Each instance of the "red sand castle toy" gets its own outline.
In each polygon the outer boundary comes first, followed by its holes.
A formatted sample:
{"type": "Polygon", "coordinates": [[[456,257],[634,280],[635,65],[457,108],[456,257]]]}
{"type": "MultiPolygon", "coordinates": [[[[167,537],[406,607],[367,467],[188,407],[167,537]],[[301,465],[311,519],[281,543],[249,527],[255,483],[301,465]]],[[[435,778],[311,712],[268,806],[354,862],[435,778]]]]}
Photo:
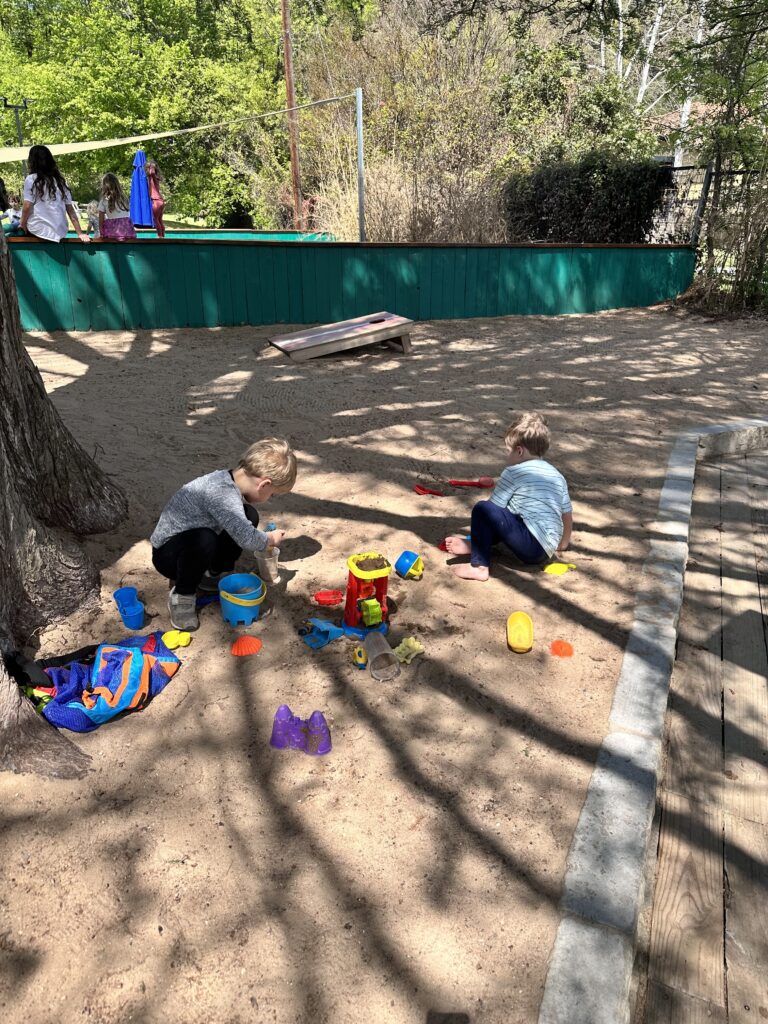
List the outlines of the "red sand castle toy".
{"type": "Polygon", "coordinates": [[[350,556],[347,561],[349,571],[344,612],[343,628],[346,635],[361,638],[374,631],[385,634],[388,630],[387,586],[392,567],[388,560],[375,551],[350,556]]]}

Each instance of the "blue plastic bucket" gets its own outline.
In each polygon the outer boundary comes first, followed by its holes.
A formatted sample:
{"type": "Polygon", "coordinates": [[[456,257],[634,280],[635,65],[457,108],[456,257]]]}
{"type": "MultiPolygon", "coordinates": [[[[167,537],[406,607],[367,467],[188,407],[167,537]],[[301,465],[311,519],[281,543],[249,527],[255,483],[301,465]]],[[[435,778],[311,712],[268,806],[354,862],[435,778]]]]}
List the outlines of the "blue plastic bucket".
{"type": "Polygon", "coordinates": [[[406,549],[398,558],[394,566],[396,572],[402,578],[420,579],[423,574],[424,569],[423,562],[419,555],[415,552],[406,549]]]}
{"type": "Polygon", "coordinates": [[[266,595],[266,587],[261,579],[257,575],[249,573],[235,573],[222,578],[219,582],[219,593],[222,616],[230,625],[248,625],[257,620],[259,616],[261,605],[266,595]]]}
{"type": "Polygon", "coordinates": [[[114,592],[113,596],[116,602],[122,621],[126,628],[133,630],[139,630],[143,628],[145,611],[144,604],[139,600],[136,588],[128,586],[120,588],[114,592]]]}

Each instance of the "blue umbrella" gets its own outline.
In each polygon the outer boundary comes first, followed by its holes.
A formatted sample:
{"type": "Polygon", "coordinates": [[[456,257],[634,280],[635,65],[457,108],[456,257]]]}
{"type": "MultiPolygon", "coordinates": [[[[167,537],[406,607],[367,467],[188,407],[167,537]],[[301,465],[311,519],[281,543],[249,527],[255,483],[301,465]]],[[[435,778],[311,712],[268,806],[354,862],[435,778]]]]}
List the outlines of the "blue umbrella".
{"type": "Polygon", "coordinates": [[[134,225],[153,227],[152,205],[150,201],[148,181],[145,173],[146,155],[143,150],[138,150],[133,161],[134,172],[133,170],[130,194],[130,217],[134,225]]]}

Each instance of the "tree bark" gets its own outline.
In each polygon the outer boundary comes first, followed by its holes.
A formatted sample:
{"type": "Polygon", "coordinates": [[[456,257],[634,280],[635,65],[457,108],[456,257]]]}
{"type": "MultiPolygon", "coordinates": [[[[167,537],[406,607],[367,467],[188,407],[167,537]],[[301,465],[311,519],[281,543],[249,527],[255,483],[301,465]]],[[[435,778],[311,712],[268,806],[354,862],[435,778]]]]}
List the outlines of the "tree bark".
{"type": "MultiPolygon", "coordinates": [[[[34,629],[77,608],[98,587],[98,574],[73,536],[112,529],[128,512],[125,497],[73,438],[46,394],[42,379],[22,344],[15,280],[5,237],[0,232],[0,580],[0,648],[21,647],[34,629]]],[[[66,777],[83,773],[89,759],[34,711],[0,664],[0,770],[35,771],[66,777]]]]}

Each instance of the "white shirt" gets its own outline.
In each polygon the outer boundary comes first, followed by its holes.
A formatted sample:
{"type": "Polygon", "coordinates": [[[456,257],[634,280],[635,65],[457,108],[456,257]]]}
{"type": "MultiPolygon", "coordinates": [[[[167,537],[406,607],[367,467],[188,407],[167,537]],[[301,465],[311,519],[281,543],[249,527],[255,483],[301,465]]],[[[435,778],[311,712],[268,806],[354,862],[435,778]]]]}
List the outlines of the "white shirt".
{"type": "Polygon", "coordinates": [[[12,227],[18,227],[21,219],[21,210],[15,210],[12,208],[8,208],[2,215],[3,217],[8,219],[12,227]]]}
{"type": "Polygon", "coordinates": [[[561,540],[563,531],[562,514],[573,512],[566,480],[550,463],[539,457],[504,468],[489,499],[495,504],[521,517],[525,525],[549,556],[553,554],[561,540]]]}
{"type": "Polygon", "coordinates": [[[123,209],[116,205],[114,209],[110,211],[108,208],[108,204],[107,200],[102,198],[98,204],[98,211],[104,214],[105,220],[129,218],[130,214],[128,209],[123,209]]]}
{"type": "Polygon", "coordinates": [[[46,192],[42,198],[33,196],[32,187],[37,179],[37,174],[30,174],[25,178],[23,190],[23,200],[34,204],[26,225],[27,229],[33,234],[41,238],[58,243],[68,232],[66,206],[72,204],[71,194],[67,188],[63,195],[57,188],[55,196],[52,200],[46,192]]]}

